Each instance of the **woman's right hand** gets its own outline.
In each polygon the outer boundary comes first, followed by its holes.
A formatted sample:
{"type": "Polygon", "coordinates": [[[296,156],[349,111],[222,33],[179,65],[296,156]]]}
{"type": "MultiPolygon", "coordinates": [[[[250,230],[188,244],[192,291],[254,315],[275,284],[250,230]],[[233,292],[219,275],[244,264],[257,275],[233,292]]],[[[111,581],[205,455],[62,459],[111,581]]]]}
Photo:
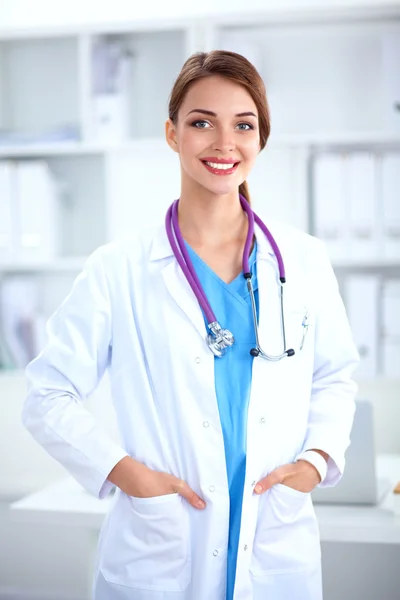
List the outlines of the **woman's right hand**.
{"type": "Polygon", "coordinates": [[[130,496],[141,498],[150,498],[177,493],[184,497],[194,508],[201,509],[205,507],[205,503],[189,486],[186,482],[170,474],[156,471],[149,468],[128,456],[127,456],[117,463],[107,478],[125,493],[130,496]]]}

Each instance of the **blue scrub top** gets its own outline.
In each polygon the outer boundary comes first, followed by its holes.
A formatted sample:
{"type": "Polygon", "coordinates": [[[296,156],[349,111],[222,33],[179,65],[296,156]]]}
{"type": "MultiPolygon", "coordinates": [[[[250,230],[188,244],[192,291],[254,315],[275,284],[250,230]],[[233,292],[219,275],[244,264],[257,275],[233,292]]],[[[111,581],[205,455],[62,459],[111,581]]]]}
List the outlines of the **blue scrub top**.
{"type": "MultiPolygon", "coordinates": [[[[251,387],[253,358],[249,352],[255,345],[255,337],[250,296],[242,273],[234,280],[228,284],[218,277],[206,263],[186,244],[192,263],[213,311],[222,327],[228,329],[233,333],[235,340],[233,346],[227,349],[223,357],[215,357],[215,387],[224,439],[227,472],[230,497],[230,506],[226,600],[233,600],[238,546],[240,530],[242,503],[246,461],[246,445],[247,413],[251,387]]],[[[255,243],[249,261],[258,316],[258,291],[256,267],[256,245],[255,243]]]]}

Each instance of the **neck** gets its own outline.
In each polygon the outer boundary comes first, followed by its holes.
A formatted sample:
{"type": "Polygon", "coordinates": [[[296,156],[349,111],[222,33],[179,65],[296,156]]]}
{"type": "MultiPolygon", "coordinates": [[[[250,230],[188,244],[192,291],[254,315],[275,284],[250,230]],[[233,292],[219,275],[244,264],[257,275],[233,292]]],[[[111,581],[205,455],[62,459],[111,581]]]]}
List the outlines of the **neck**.
{"type": "Polygon", "coordinates": [[[247,217],[241,206],[238,193],[221,196],[211,194],[205,190],[194,194],[182,194],[179,203],[178,215],[180,228],[183,236],[187,242],[196,246],[218,246],[228,244],[234,241],[241,241],[246,237],[248,225],[247,217]]]}

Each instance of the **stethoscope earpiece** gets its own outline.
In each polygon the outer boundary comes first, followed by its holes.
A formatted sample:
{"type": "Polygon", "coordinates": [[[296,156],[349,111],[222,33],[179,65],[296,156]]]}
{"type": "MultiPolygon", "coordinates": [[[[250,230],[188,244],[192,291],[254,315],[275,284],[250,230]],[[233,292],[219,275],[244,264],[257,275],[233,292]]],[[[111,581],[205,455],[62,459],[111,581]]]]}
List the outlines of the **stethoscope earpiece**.
{"type": "Polygon", "coordinates": [[[252,348],[250,351],[251,356],[256,357],[258,357],[260,353],[260,351],[256,348],[252,348]]]}

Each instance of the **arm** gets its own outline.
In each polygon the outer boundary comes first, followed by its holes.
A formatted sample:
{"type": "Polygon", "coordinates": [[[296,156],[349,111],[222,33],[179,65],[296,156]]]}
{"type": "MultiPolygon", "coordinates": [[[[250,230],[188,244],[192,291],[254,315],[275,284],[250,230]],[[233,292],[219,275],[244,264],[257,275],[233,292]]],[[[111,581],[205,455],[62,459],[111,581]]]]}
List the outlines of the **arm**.
{"type": "Polygon", "coordinates": [[[336,485],[342,476],[345,462],[345,452],[350,442],[350,434],[354,416],[357,385],[352,379],[353,373],[358,364],[359,358],[352,336],[342,300],[340,296],[337,282],[326,251],[322,243],[315,240],[319,247],[313,249],[313,277],[316,284],[317,310],[315,326],[315,352],[313,382],[307,433],[302,451],[316,449],[327,456],[328,472],[320,487],[336,485]]]}
{"type": "Polygon", "coordinates": [[[47,343],[42,352],[27,366],[28,393],[23,407],[22,422],[35,439],[48,453],[65,467],[76,480],[90,492],[101,498],[107,495],[114,485],[106,479],[113,468],[127,453],[102,430],[88,410],[83,407],[82,401],[95,390],[108,365],[112,340],[110,301],[101,256],[102,248],[90,256],[82,272],[77,278],[69,295],[47,323],[47,343]]]}

